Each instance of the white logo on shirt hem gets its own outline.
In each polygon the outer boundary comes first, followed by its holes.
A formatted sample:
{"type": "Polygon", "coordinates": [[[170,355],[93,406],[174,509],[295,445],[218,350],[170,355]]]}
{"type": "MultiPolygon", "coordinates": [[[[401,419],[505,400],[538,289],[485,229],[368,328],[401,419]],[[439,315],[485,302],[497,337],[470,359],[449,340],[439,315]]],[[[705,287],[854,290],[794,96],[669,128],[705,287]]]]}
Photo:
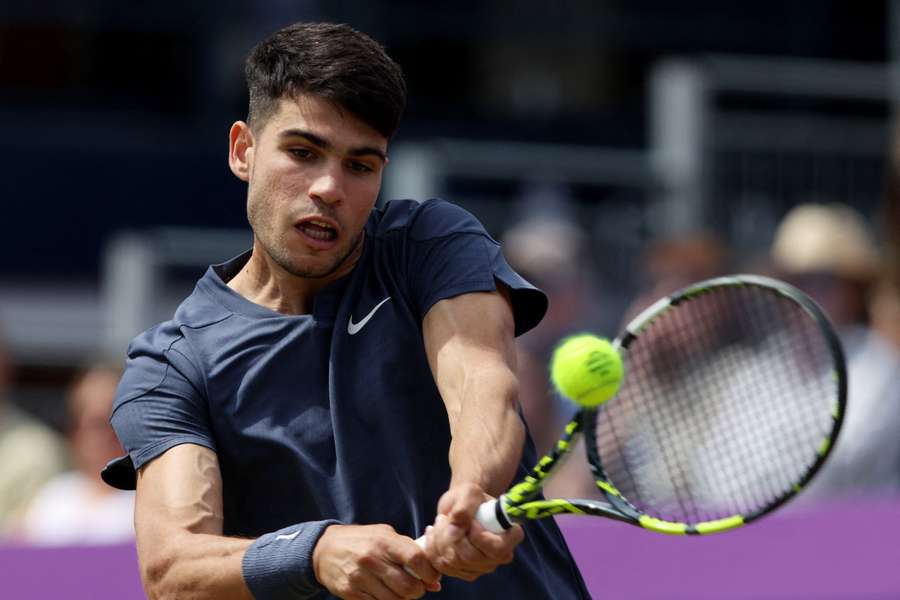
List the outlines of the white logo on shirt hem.
{"type": "Polygon", "coordinates": [[[301,530],[298,530],[291,534],[281,534],[275,537],[276,540],[287,540],[289,541],[294,539],[299,535],[300,531],[301,530]]]}
{"type": "Polygon", "coordinates": [[[353,322],[352,313],[349,319],[347,329],[349,335],[354,335],[360,331],[368,322],[379,308],[392,298],[389,296],[376,305],[364,318],[357,323],[353,322]]]}

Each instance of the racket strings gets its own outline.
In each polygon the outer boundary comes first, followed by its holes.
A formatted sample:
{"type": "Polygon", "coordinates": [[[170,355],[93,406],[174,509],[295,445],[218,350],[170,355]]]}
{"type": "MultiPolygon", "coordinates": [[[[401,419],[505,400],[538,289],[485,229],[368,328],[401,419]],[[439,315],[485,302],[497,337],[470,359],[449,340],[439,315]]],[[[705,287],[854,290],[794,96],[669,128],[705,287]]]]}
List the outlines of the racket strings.
{"type": "Polygon", "coordinates": [[[685,301],[663,313],[642,331],[625,352],[626,380],[617,397],[598,411],[597,450],[610,481],[640,510],[652,516],[671,521],[694,523],[762,510],[789,492],[816,460],[818,449],[830,430],[836,385],[831,379],[832,355],[815,322],[796,302],[763,287],[722,287],[685,301]]]}

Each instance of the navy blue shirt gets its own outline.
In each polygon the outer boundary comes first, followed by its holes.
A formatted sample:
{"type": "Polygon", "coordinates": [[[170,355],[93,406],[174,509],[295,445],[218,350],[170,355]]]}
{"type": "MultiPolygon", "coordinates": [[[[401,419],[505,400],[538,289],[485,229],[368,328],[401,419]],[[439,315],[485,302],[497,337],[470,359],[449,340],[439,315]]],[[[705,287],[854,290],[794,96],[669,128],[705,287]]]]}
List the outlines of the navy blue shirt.
{"type": "MultiPolygon", "coordinates": [[[[451,438],[446,411],[428,364],[422,336],[422,318],[437,301],[465,293],[494,290],[498,280],[511,290],[517,335],[537,325],[546,310],[547,298],[510,268],[496,243],[471,214],[445,201],[394,201],[373,212],[367,223],[363,253],[350,274],[317,293],[311,315],[283,315],[248,301],[225,285],[249,259],[249,253],[209,269],[171,319],[138,336],[130,345],[127,365],[110,419],[136,469],[179,443],[199,444],[216,451],[223,479],[224,535],[254,537],[300,522],[332,519],[355,524],[389,523],[400,533],[416,538],[435,518],[437,500],[449,485],[448,450],[451,438]]],[[[581,578],[552,519],[526,525],[526,541],[518,547],[514,563],[472,583],[446,578],[441,598],[485,598],[500,593],[526,598],[587,598],[581,578]]],[[[523,476],[536,459],[529,440],[517,475],[523,476]]]]}

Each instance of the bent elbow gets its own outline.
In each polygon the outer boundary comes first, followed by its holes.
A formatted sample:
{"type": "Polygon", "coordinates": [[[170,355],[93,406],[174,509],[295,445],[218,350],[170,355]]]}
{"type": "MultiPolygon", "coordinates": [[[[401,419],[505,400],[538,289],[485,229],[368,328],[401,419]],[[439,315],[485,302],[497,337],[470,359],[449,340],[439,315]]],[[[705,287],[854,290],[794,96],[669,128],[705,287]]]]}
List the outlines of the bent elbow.
{"type": "Polygon", "coordinates": [[[174,556],[152,556],[154,557],[145,558],[140,561],[140,571],[143,588],[148,600],[162,600],[175,597],[174,591],[171,585],[171,576],[175,561],[174,556]]]}

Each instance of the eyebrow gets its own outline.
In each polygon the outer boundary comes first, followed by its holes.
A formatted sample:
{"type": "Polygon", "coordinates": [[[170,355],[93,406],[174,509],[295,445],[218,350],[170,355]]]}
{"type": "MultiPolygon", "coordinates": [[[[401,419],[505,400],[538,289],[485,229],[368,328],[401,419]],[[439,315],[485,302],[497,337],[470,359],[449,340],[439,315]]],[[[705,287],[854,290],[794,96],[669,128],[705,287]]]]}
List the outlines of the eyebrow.
{"type": "MultiPolygon", "coordinates": [[[[286,138],[302,138],[313,145],[324,150],[328,150],[333,148],[333,144],[325,139],[308,131],[297,129],[289,129],[280,132],[279,137],[283,139],[286,138]]],[[[347,155],[354,157],[358,157],[368,155],[373,155],[382,160],[382,162],[386,162],[387,156],[385,152],[378,148],[373,146],[362,146],[349,149],[347,155]]]]}

